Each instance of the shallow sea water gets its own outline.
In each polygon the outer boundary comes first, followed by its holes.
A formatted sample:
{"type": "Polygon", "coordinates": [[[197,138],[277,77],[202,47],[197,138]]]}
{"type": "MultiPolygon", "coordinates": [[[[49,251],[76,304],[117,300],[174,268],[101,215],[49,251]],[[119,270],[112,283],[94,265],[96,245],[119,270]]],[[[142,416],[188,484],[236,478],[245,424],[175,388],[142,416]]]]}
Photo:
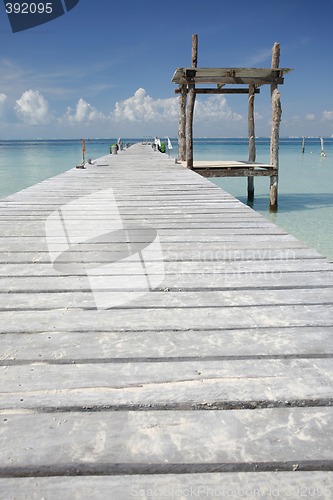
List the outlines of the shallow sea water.
{"type": "MultiPolygon", "coordinates": [[[[328,257],[333,261],[333,139],[325,139],[325,157],[321,157],[321,146],[319,138],[305,140],[305,153],[302,155],[302,139],[282,139],[280,143],[279,194],[278,213],[269,213],[269,177],[255,178],[255,199],[252,207],[273,222],[282,227],[295,236],[328,257]]],[[[248,160],[248,150],[247,139],[219,139],[215,140],[202,140],[195,141],[194,152],[195,159],[227,160],[248,160]]],[[[247,204],[247,178],[217,178],[210,180],[247,204]]],[[[257,139],[257,162],[269,163],[269,139],[257,139]]]]}
{"type": "MultiPolygon", "coordinates": [[[[301,139],[281,139],[280,148],[279,203],[278,213],[269,213],[269,177],[255,178],[255,199],[253,205],[254,209],[298,238],[333,260],[333,139],[325,139],[325,157],[321,156],[320,138],[306,139],[304,155],[301,150],[301,139]]],[[[80,140],[55,140],[45,141],[33,140],[31,141],[0,141],[0,198],[4,197],[74,167],[82,161],[81,144],[80,140]]],[[[194,144],[194,159],[225,160],[248,160],[248,144],[246,139],[229,139],[195,139],[194,144]]],[[[220,178],[211,180],[246,204],[247,181],[245,178],[220,178]]],[[[116,139],[95,139],[86,141],[86,158],[97,158],[109,153],[110,144],[115,143],[116,139]]],[[[257,139],[257,162],[269,163],[269,139],[257,139]]],[[[172,157],[177,155],[176,139],[173,139],[172,157]]],[[[123,139],[123,142],[136,142],[141,139],[123,139]]]]}

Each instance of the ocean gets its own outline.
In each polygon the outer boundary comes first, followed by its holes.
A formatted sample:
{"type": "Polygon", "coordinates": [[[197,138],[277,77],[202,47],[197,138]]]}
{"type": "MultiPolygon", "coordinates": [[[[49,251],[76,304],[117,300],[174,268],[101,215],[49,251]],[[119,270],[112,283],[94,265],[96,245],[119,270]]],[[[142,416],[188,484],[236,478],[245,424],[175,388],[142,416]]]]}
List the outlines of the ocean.
{"type": "MultiPolygon", "coordinates": [[[[305,143],[305,152],[302,154],[302,138],[289,138],[280,140],[279,208],[277,213],[269,213],[269,177],[255,178],[255,198],[252,208],[332,260],[333,260],[333,138],[324,139],[326,157],[321,156],[321,144],[319,138],[306,138],[305,143]]],[[[27,187],[79,165],[82,159],[81,140],[36,140],[0,141],[0,199],[27,187]]],[[[229,138],[217,139],[199,138],[194,140],[194,159],[225,160],[248,160],[248,139],[238,138],[229,138]]],[[[210,180],[247,204],[247,178],[218,178],[210,180]]],[[[94,159],[109,153],[110,144],[115,143],[116,139],[86,139],[86,158],[94,159]]],[[[269,163],[269,138],[259,138],[256,143],[257,149],[257,162],[269,163]]],[[[170,156],[177,157],[177,139],[171,139],[173,146],[170,156]]],[[[143,139],[124,138],[123,143],[139,142],[143,139]]]]}
{"type": "MultiPolygon", "coordinates": [[[[305,152],[302,154],[302,138],[288,138],[280,140],[279,195],[278,213],[269,213],[269,177],[255,177],[255,199],[252,208],[276,224],[317,250],[324,255],[333,260],[333,138],[324,139],[325,157],[321,156],[321,147],[320,138],[305,138],[305,152]]],[[[194,151],[194,158],[198,159],[227,160],[233,159],[242,160],[248,160],[248,144],[247,139],[216,139],[204,140],[198,139],[194,151]]],[[[247,204],[247,178],[216,178],[214,182],[243,202],[247,204]]],[[[269,163],[269,138],[256,140],[257,152],[256,162],[269,163]]]]}

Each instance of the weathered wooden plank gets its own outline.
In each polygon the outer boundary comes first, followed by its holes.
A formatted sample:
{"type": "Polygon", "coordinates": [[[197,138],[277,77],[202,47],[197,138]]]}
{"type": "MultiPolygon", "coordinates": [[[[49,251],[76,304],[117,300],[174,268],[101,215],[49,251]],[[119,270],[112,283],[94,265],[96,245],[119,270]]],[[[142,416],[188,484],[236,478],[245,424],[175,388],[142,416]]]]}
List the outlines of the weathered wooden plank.
{"type": "MultiPolygon", "coordinates": [[[[210,75],[214,75],[216,76],[223,75],[227,76],[231,74],[235,74],[237,76],[252,76],[254,75],[259,78],[262,77],[273,76],[276,72],[276,70],[287,73],[293,70],[289,68],[280,68],[277,66],[270,68],[259,68],[237,67],[224,67],[214,68],[208,67],[200,67],[195,70],[205,76],[210,75]]],[[[181,73],[187,69],[190,70],[193,68],[177,68],[176,73],[177,74],[181,73]]]]}
{"type": "MultiPolygon", "coordinates": [[[[146,228],[155,228],[163,235],[162,231],[166,231],[173,228],[177,231],[187,231],[193,229],[206,231],[211,230],[214,236],[214,230],[218,229],[221,235],[237,232],[239,234],[270,234],[285,234],[285,232],[272,224],[264,221],[252,222],[232,222],[228,223],[221,221],[212,222],[182,221],[178,220],[174,221],[148,221],[138,219],[128,227],[133,227],[136,231],[142,231],[146,228]]],[[[28,226],[26,222],[16,223],[14,228],[12,223],[6,221],[1,223],[1,238],[9,237],[11,238],[19,236],[23,238],[28,237],[45,237],[45,221],[37,221],[33,220],[28,226]]],[[[77,233],[81,233],[94,227],[100,229],[104,232],[113,231],[119,229],[119,218],[109,219],[87,219],[85,226],[82,220],[74,219],[66,219],[67,227],[75,224],[76,227],[71,230],[71,235],[75,236],[74,229],[77,233]]],[[[61,235],[61,233],[54,231],[54,237],[61,235]]],[[[120,220],[124,224],[125,220],[120,220]]],[[[133,232],[133,237],[137,234],[133,232]]]]}
{"type": "MultiPolygon", "coordinates": [[[[291,293],[290,289],[251,289],[218,291],[214,290],[198,291],[171,291],[167,293],[151,292],[126,304],[126,308],[171,308],[175,307],[186,308],[202,308],[211,306],[216,307],[227,307],[234,306],[238,307],[251,306],[279,305],[310,304],[333,304],[333,286],[329,288],[318,288],[298,289],[296,293],[291,293]]],[[[88,291],[76,292],[71,291],[65,292],[38,292],[38,301],[33,293],[22,291],[18,293],[0,292],[0,311],[9,310],[44,310],[68,308],[94,309],[96,305],[93,293],[88,291]]]]}
{"type": "Polygon", "coordinates": [[[300,497],[329,500],[333,494],[333,473],[319,471],[305,472],[299,471],[295,472],[253,472],[239,473],[233,472],[202,474],[158,474],[142,476],[136,475],[93,476],[67,477],[39,477],[15,479],[10,478],[0,479],[0,488],[6,500],[23,500],[45,498],[49,500],[58,500],[60,496],[64,500],[104,500],[110,496],[110,492],[116,492],[117,500],[127,500],[132,497],[137,498],[163,500],[168,497],[173,498],[209,498],[274,498],[296,498],[300,497]]]}
{"type": "MultiPolygon", "coordinates": [[[[154,215],[172,213],[177,214],[181,213],[188,214],[218,214],[221,218],[221,208],[226,211],[226,215],[241,215],[243,214],[252,215],[250,208],[244,205],[239,205],[232,201],[217,200],[213,203],[201,204],[198,207],[193,201],[179,207],[175,205],[164,206],[160,205],[156,207],[152,207],[148,204],[141,207],[139,205],[136,210],[134,205],[130,207],[126,206],[121,206],[121,213],[134,215],[138,213],[141,214],[150,213],[154,210],[154,215]]],[[[31,205],[30,204],[14,208],[10,211],[10,207],[6,207],[2,212],[4,214],[28,214],[33,216],[37,215],[38,216],[44,215],[46,217],[54,210],[62,206],[61,204],[57,205],[44,204],[39,206],[37,204],[31,205]]],[[[106,206],[102,208],[105,210],[104,214],[113,214],[117,213],[114,207],[106,206]]],[[[82,212],[91,212],[90,209],[86,207],[82,207],[82,212]]],[[[72,213],[75,215],[76,211],[74,207],[72,213]]],[[[254,217],[258,217],[259,214],[254,214],[254,217]]],[[[81,214],[81,208],[79,210],[81,214]]]]}
{"type": "MultiPolygon", "coordinates": [[[[217,94],[215,95],[224,94],[248,94],[249,90],[246,88],[196,88],[195,90],[196,94],[217,94]]],[[[181,90],[179,89],[175,89],[175,93],[177,94],[181,94],[181,90]]],[[[256,88],[254,92],[254,93],[259,94],[261,90],[256,88]]]]}
{"type": "MultiPolygon", "coordinates": [[[[264,290],[289,288],[292,299],[293,293],[297,293],[297,289],[312,288],[331,288],[333,284],[333,274],[327,271],[309,272],[280,273],[275,272],[263,273],[246,273],[200,274],[166,275],[163,281],[161,275],[161,286],[156,287],[156,291],[162,292],[169,291],[193,291],[226,290],[230,289],[245,290],[260,289],[264,290]]],[[[91,285],[87,276],[60,276],[42,276],[38,277],[32,276],[19,276],[14,279],[10,277],[0,277],[0,289],[9,292],[55,292],[78,291],[91,291],[91,285]]],[[[143,291],[142,284],[133,275],[121,275],[121,282],[117,279],[118,286],[110,282],[110,290],[116,293],[121,290],[130,292],[143,291]]],[[[148,290],[145,284],[146,293],[153,293],[148,290]]],[[[99,275],[97,270],[95,276],[99,275]]],[[[102,278],[106,277],[105,273],[102,278]]]]}
{"type": "MultiPolygon", "coordinates": [[[[199,221],[206,221],[210,220],[221,219],[221,206],[219,210],[208,206],[201,208],[193,206],[186,208],[186,212],[181,208],[174,207],[173,209],[169,209],[145,207],[137,211],[133,208],[129,209],[121,208],[121,218],[133,220],[134,215],[136,223],[141,218],[147,217],[152,221],[171,217],[171,220],[184,217],[184,220],[192,218],[199,221]]],[[[257,222],[260,218],[259,214],[252,215],[247,209],[230,206],[223,207],[223,212],[226,221],[236,221],[241,219],[245,221],[249,219],[257,222]]],[[[25,221],[38,220],[45,221],[52,211],[44,211],[41,209],[24,209],[22,213],[16,215],[13,213],[12,221],[16,221],[27,220],[25,221]]],[[[105,210],[104,217],[116,218],[117,212],[105,210]]],[[[4,221],[10,218],[10,211],[5,215],[3,212],[4,221]]],[[[74,210],[72,215],[68,218],[72,219],[75,218],[76,213],[74,210]]],[[[98,221],[98,215],[94,216],[98,221]]],[[[83,209],[81,213],[86,213],[83,209]]],[[[87,211],[91,216],[91,211],[87,211]]]]}
{"type": "MultiPolygon", "coordinates": [[[[188,248],[184,245],[180,244],[172,244],[168,246],[164,243],[163,248],[163,253],[164,261],[185,261],[218,262],[222,261],[226,262],[230,261],[234,262],[251,260],[255,261],[280,260],[302,260],[306,259],[313,260],[327,260],[323,256],[314,250],[309,248],[304,248],[296,246],[292,248],[259,248],[254,249],[248,248],[233,248],[229,246],[226,248],[215,246],[209,247],[205,250],[201,247],[195,250],[188,248]]],[[[39,262],[45,264],[50,264],[50,258],[49,253],[43,252],[22,251],[10,252],[9,251],[0,253],[0,264],[29,264],[39,262]]],[[[111,251],[105,250],[99,256],[99,262],[109,262],[110,258],[109,254],[115,255],[117,250],[111,251]]],[[[89,250],[85,250],[85,258],[92,262],[96,257],[96,252],[89,250]]],[[[119,249],[119,260],[121,256],[121,249],[119,249]]]]}
{"type": "MultiPolygon", "coordinates": [[[[303,254],[309,250],[305,244],[295,239],[287,242],[283,241],[268,240],[264,241],[238,241],[225,243],[217,242],[196,242],[194,246],[191,242],[163,242],[162,249],[164,260],[176,260],[181,261],[185,260],[210,262],[221,261],[227,261],[258,260],[262,261],[273,260],[291,260],[299,258],[317,258],[325,260],[323,256],[312,249],[313,255],[307,253],[303,254]]],[[[17,247],[3,249],[0,254],[0,261],[6,263],[27,262],[31,263],[38,262],[50,262],[50,256],[45,245],[42,249],[38,242],[31,242],[29,247],[18,242],[17,247]]],[[[86,258],[95,259],[96,252],[100,246],[91,244],[85,251],[86,258]]],[[[117,252],[122,253],[124,248],[124,244],[119,244],[116,249],[114,246],[111,253],[107,248],[103,254],[108,260],[108,252],[115,256],[117,252]]],[[[153,253],[147,249],[148,255],[153,253]]],[[[73,252],[77,251],[74,247],[73,252]]],[[[59,251],[63,250],[59,247],[59,251]]]]}
{"type": "Polygon", "coordinates": [[[179,84],[182,79],[191,79],[198,83],[215,83],[228,84],[233,83],[256,84],[260,85],[276,81],[283,83],[282,75],[291,71],[290,68],[266,68],[201,68],[201,67],[194,70],[191,68],[177,68],[173,76],[172,81],[179,84]]]}
{"type": "Polygon", "coordinates": [[[190,79],[193,80],[195,84],[203,85],[204,84],[227,84],[248,85],[252,85],[259,86],[276,82],[279,84],[284,84],[284,78],[268,77],[265,79],[254,77],[249,77],[227,76],[205,76],[200,75],[190,79]]]}
{"type": "MultiPolygon", "coordinates": [[[[197,274],[245,274],[259,273],[262,277],[270,274],[277,279],[287,272],[318,272],[322,271],[333,272],[333,264],[323,259],[305,260],[289,258],[285,260],[247,261],[238,261],[234,262],[216,261],[207,262],[203,261],[163,261],[163,269],[166,275],[197,274]]],[[[34,276],[35,277],[69,275],[78,276],[87,274],[87,269],[96,269],[96,274],[101,272],[105,275],[131,275],[142,274],[142,265],[138,266],[138,261],[135,255],[126,256],[126,261],[119,260],[115,269],[110,265],[101,271],[100,266],[115,262],[118,254],[113,255],[111,251],[104,255],[102,246],[100,252],[87,257],[84,253],[76,252],[77,257],[70,255],[62,260],[61,267],[54,268],[50,262],[45,264],[36,263],[10,264],[0,264],[0,277],[34,276]]],[[[151,255],[147,254],[146,262],[150,261],[149,274],[161,274],[161,255],[157,255],[152,250],[151,255]]],[[[125,256],[119,252],[120,258],[125,256]]]]}
{"type": "Polygon", "coordinates": [[[63,362],[60,366],[47,361],[27,361],[27,365],[0,366],[0,408],[9,409],[39,409],[51,407],[66,408],[92,406],[117,408],[122,407],[133,408],[172,409],[219,408],[223,409],[238,408],[243,409],[256,402],[258,406],[292,406],[296,403],[303,406],[314,405],[313,401],[333,401],[332,385],[333,381],[333,369],[332,358],[324,359],[262,359],[255,357],[251,359],[218,359],[202,359],[193,361],[161,360],[156,363],[134,358],[128,362],[108,362],[103,359],[94,364],[89,360],[63,362]]]}
{"type": "Polygon", "coordinates": [[[28,360],[55,362],[65,362],[87,360],[107,360],[112,361],[140,358],[153,361],[165,358],[169,360],[210,358],[231,359],[240,359],[260,357],[300,357],[307,358],[333,354],[333,327],[307,327],[291,327],[287,328],[271,327],[266,328],[206,330],[160,331],[113,331],[109,329],[98,332],[91,331],[39,333],[1,334],[0,339],[0,358],[3,365],[28,360]]]}
{"type": "MultiPolygon", "coordinates": [[[[252,214],[237,211],[233,212],[227,211],[222,222],[220,213],[202,213],[198,212],[194,213],[179,212],[171,213],[152,213],[151,211],[136,213],[133,208],[132,213],[121,212],[121,216],[123,223],[130,223],[134,224],[146,219],[152,224],[156,221],[161,223],[170,220],[172,223],[178,221],[203,223],[214,222],[218,222],[227,224],[242,223],[252,223],[263,224],[265,223],[260,216],[251,216],[252,214]]],[[[34,213],[16,215],[8,213],[8,215],[2,214],[1,220],[5,228],[7,222],[21,224],[29,222],[45,223],[48,215],[42,215],[38,212],[34,213]]],[[[101,220],[113,220],[117,218],[117,213],[112,213],[94,214],[94,217],[90,212],[90,220],[100,221],[101,220]]],[[[67,218],[71,220],[75,219],[75,213],[71,216],[67,218]]]]}
{"type": "Polygon", "coordinates": [[[332,465],[333,455],[333,435],[332,430],[333,408],[279,408],[281,409],[217,411],[170,411],[122,412],[31,414],[2,413],[1,425],[3,445],[0,449],[0,476],[9,476],[19,469],[22,475],[35,475],[42,468],[55,475],[69,475],[81,473],[90,469],[104,473],[116,472],[116,464],[126,464],[133,471],[140,471],[140,464],[145,466],[141,471],[161,472],[164,465],[169,472],[181,472],[180,464],[188,465],[187,471],[213,472],[212,465],[219,465],[228,471],[242,472],[242,465],[250,466],[252,471],[260,467],[261,471],[273,466],[277,470],[289,470],[302,469],[308,461],[318,470],[326,461],[332,465]]]}
{"type": "Polygon", "coordinates": [[[201,168],[208,167],[213,169],[216,168],[244,168],[245,166],[249,167],[258,168],[272,168],[273,165],[271,164],[256,162],[254,158],[247,161],[243,160],[194,160],[194,168],[201,168]]]}
{"type": "MultiPolygon", "coordinates": [[[[221,230],[216,229],[195,231],[196,230],[163,230],[158,231],[159,238],[163,249],[163,243],[185,243],[189,242],[202,243],[207,243],[207,238],[210,234],[210,242],[219,242],[220,248],[231,243],[245,243],[247,247],[257,248],[261,243],[266,242],[266,248],[272,246],[277,246],[280,242],[283,247],[292,247],[293,241],[290,236],[278,231],[266,234],[264,231],[253,229],[252,234],[245,230],[234,232],[230,230],[226,234],[221,234],[221,230]]],[[[0,251],[21,251],[28,248],[31,251],[47,251],[47,242],[45,237],[24,237],[15,236],[0,238],[0,251]]],[[[152,243],[147,240],[148,231],[135,229],[130,233],[136,238],[131,240],[131,244],[138,243],[152,243]]],[[[112,235],[112,243],[124,243],[123,234],[119,232],[112,235]]],[[[59,237],[58,239],[49,237],[55,250],[59,241],[59,249],[63,248],[63,239],[59,237]]],[[[99,239],[101,243],[109,243],[111,237],[110,233],[104,233],[99,239]]],[[[299,241],[295,246],[300,246],[299,241]]]]}
{"type": "MultiPolygon", "coordinates": [[[[208,208],[208,209],[215,208],[215,212],[219,213],[222,206],[228,209],[237,208],[234,211],[238,212],[238,206],[242,207],[243,211],[250,213],[250,209],[247,209],[245,205],[238,205],[238,203],[232,200],[207,196],[209,198],[205,204],[205,197],[194,197],[186,200],[186,196],[172,199],[165,198],[160,200],[155,196],[155,203],[146,196],[142,196],[137,198],[137,205],[135,197],[133,198],[120,200],[117,204],[117,207],[130,210],[133,214],[136,206],[141,212],[143,209],[150,210],[156,206],[160,209],[157,213],[174,209],[177,212],[181,207],[185,213],[189,213],[197,207],[208,208]],[[198,202],[196,205],[196,198],[198,202]],[[179,202],[180,207],[177,206],[179,202]]],[[[25,213],[31,209],[40,209],[46,213],[60,208],[73,201],[76,201],[79,210],[88,211],[95,205],[92,203],[85,203],[85,206],[83,207],[85,197],[82,197],[82,207],[78,202],[81,198],[73,197],[58,199],[59,203],[50,204],[50,198],[43,203],[39,204],[30,204],[25,207],[25,213]]],[[[114,207],[105,206],[106,211],[109,212],[114,207]]],[[[75,213],[75,208],[73,208],[73,213],[75,213]]]]}
{"type": "MultiPolygon", "coordinates": [[[[198,197],[189,198],[183,197],[176,198],[166,197],[159,200],[157,196],[151,198],[148,196],[143,196],[117,200],[117,204],[118,208],[131,206],[140,208],[141,207],[151,207],[158,206],[164,208],[175,208],[176,204],[180,206],[189,207],[192,205],[198,206],[202,205],[207,206],[214,206],[217,208],[221,208],[221,204],[226,204],[230,207],[236,207],[239,205],[235,201],[227,199],[225,200],[217,196],[214,198],[213,196],[206,200],[204,194],[202,198],[198,197]]],[[[82,208],[87,209],[88,206],[91,210],[95,206],[95,202],[87,202],[90,200],[85,200],[85,197],[79,198],[67,197],[69,198],[58,198],[58,203],[50,204],[50,199],[49,197],[45,200],[45,204],[42,204],[44,208],[49,208],[51,211],[62,207],[72,201],[77,201],[77,209],[81,210],[81,206],[78,201],[82,201],[82,208]]]]}
{"type": "MultiPolygon", "coordinates": [[[[197,308],[149,309],[145,310],[141,308],[135,309],[118,308],[116,315],[112,306],[118,304],[120,292],[114,295],[108,294],[107,298],[103,304],[110,310],[81,310],[71,309],[44,311],[2,311],[0,321],[0,333],[71,331],[93,331],[122,330],[126,331],[137,330],[149,331],[160,330],[206,330],[209,323],[209,329],[252,328],[278,327],[333,326],[333,304],[268,306],[264,307],[257,306],[243,307],[241,311],[238,307],[215,307],[197,308]]],[[[129,301],[132,295],[128,294],[124,296],[129,301]]]]}
{"type": "Polygon", "coordinates": [[[206,178],[231,177],[246,177],[250,178],[263,176],[268,177],[272,175],[272,171],[268,169],[260,169],[248,168],[234,167],[227,167],[205,168],[197,167],[193,169],[196,173],[206,178]]]}

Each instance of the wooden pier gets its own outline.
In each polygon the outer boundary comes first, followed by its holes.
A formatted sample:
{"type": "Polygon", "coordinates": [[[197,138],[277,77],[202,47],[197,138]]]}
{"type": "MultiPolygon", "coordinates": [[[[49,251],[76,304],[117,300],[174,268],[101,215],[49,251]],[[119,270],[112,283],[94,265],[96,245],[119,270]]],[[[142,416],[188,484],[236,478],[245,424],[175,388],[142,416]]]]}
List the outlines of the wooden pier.
{"type": "Polygon", "coordinates": [[[73,169],[0,201],[1,292],[0,497],[4,499],[38,499],[223,498],[331,498],[333,493],[333,360],[333,264],[198,174],[139,143],[118,155],[107,155],[85,169],[73,169]]]}

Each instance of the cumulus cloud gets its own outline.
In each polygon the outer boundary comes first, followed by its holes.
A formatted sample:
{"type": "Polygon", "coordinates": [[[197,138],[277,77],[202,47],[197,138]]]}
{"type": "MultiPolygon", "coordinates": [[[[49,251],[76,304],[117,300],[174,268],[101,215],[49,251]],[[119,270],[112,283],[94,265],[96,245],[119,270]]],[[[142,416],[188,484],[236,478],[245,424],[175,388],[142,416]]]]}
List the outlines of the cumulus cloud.
{"type": "Polygon", "coordinates": [[[305,117],[306,120],[309,121],[314,121],[316,119],[315,115],[310,113],[311,114],[307,114],[305,117]]]}
{"type": "Polygon", "coordinates": [[[114,112],[112,113],[113,117],[116,121],[141,122],[146,122],[175,119],[177,117],[178,109],[177,98],[157,99],[155,100],[146,93],[145,89],[139,88],[134,94],[134,95],[122,101],[116,102],[114,112]]]}
{"type": "MultiPolygon", "coordinates": [[[[76,124],[88,124],[99,123],[102,121],[107,121],[124,125],[131,124],[147,123],[162,124],[166,122],[172,123],[177,123],[178,115],[178,97],[164,98],[155,99],[148,95],[145,89],[140,88],[135,91],[133,95],[123,100],[116,102],[113,110],[107,115],[99,111],[94,107],[82,98],[78,99],[75,109],[67,108],[67,113],[59,120],[63,123],[76,124]]],[[[236,121],[243,120],[242,116],[233,112],[229,106],[224,96],[212,96],[205,100],[196,99],[195,113],[197,121],[209,119],[211,121],[225,119],[236,121]]]]}
{"type": "Polygon", "coordinates": [[[20,99],[17,99],[15,109],[17,116],[23,120],[26,124],[33,125],[37,125],[46,124],[51,121],[51,116],[49,111],[49,107],[48,103],[42,95],[38,91],[28,90],[23,93],[20,99]]]}
{"type": "MultiPolygon", "coordinates": [[[[138,88],[133,95],[115,103],[113,109],[102,112],[83,98],[79,98],[74,106],[68,107],[64,114],[57,117],[50,112],[49,105],[43,96],[36,90],[26,90],[16,102],[15,111],[17,116],[25,123],[29,125],[41,125],[49,123],[57,123],[63,127],[87,126],[94,127],[99,130],[103,127],[120,127],[124,130],[131,129],[137,129],[138,125],[153,125],[158,127],[171,126],[176,130],[178,118],[179,97],[159,98],[155,99],[148,94],[144,88],[138,88]]],[[[197,126],[225,122],[229,126],[231,122],[238,124],[245,119],[231,109],[225,97],[220,95],[206,97],[198,96],[196,100],[195,113],[195,121],[197,126]]],[[[6,106],[6,95],[0,93],[0,116],[2,105],[6,106]]],[[[263,119],[258,114],[257,119],[263,119]]]]}
{"type": "Polygon", "coordinates": [[[327,121],[333,120],[333,111],[329,111],[325,110],[322,115],[322,119],[325,120],[329,120],[327,121]]]}
{"type": "Polygon", "coordinates": [[[80,98],[77,103],[75,110],[69,107],[63,119],[65,121],[71,124],[81,124],[94,122],[102,120],[106,118],[106,116],[91,105],[82,98],[80,98]]]}
{"type": "Polygon", "coordinates": [[[195,111],[195,117],[200,121],[206,120],[215,121],[219,121],[227,119],[234,121],[242,121],[243,117],[238,114],[233,112],[229,106],[225,97],[221,95],[214,95],[203,101],[196,100],[195,111]]]}
{"type": "MultiPolygon", "coordinates": [[[[176,122],[178,117],[178,97],[161,99],[154,99],[148,95],[144,88],[139,88],[132,96],[122,101],[118,101],[112,114],[113,118],[117,121],[128,122],[157,122],[172,121],[176,122]]],[[[233,112],[229,106],[225,97],[220,96],[212,96],[205,100],[201,100],[197,97],[195,108],[195,117],[198,121],[203,120],[217,121],[223,119],[227,119],[235,121],[243,120],[242,116],[233,112]]]]}

